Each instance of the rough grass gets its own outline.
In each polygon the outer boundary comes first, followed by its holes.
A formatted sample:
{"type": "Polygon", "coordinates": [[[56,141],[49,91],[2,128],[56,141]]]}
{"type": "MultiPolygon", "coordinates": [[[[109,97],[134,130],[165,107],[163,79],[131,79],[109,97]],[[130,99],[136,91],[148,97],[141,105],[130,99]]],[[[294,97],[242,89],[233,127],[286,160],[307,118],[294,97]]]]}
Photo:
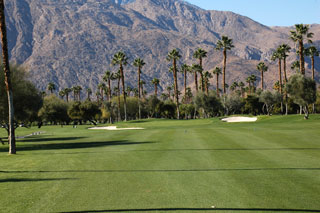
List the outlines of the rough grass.
{"type": "MultiPolygon", "coordinates": [[[[171,211],[178,210],[182,212],[191,211],[195,212],[217,210],[232,212],[251,212],[278,211],[291,212],[303,210],[320,213],[320,115],[314,115],[307,122],[300,116],[280,117],[282,116],[262,117],[255,123],[223,123],[217,119],[180,121],[160,120],[150,120],[136,121],[117,124],[122,127],[143,127],[147,130],[110,131],[102,130],[87,130],[88,126],[78,126],[77,130],[69,126],[49,126],[41,128],[45,134],[18,140],[17,146],[18,154],[13,156],[7,155],[8,147],[0,145],[0,186],[1,212],[112,212],[116,211],[131,212],[171,211]]],[[[17,130],[18,135],[26,135],[40,130],[36,128],[26,129],[17,130]]],[[[4,138],[5,132],[0,129],[0,135],[4,138]]]]}

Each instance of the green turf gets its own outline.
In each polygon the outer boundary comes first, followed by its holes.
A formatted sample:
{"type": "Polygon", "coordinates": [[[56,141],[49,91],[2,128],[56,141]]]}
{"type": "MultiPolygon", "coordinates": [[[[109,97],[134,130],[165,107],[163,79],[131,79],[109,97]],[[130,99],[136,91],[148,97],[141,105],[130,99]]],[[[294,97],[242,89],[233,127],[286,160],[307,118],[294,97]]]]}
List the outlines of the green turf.
{"type": "MultiPolygon", "coordinates": [[[[281,210],[286,212],[302,210],[320,210],[320,115],[313,115],[310,120],[305,121],[301,116],[280,117],[282,116],[262,117],[255,123],[228,124],[215,119],[181,121],[159,120],[146,120],[139,122],[130,122],[117,124],[123,127],[143,127],[147,130],[110,131],[100,130],[87,130],[88,126],[79,126],[75,129],[70,126],[51,126],[40,128],[45,134],[18,140],[17,146],[18,154],[10,157],[7,153],[8,147],[0,145],[0,212],[105,212],[125,209],[124,212],[159,211],[171,211],[175,210],[200,212],[210,210],[211,206],[216,206],[215,210],[227,212],[261,212],[269,210],[281,210]]],[[[28,129],[20,128],[16,134],[22,136],[40,130],[36,128],[28,129]]],[[[3,128],[0,132],[3,138],[5,134],[3,128]]]]}

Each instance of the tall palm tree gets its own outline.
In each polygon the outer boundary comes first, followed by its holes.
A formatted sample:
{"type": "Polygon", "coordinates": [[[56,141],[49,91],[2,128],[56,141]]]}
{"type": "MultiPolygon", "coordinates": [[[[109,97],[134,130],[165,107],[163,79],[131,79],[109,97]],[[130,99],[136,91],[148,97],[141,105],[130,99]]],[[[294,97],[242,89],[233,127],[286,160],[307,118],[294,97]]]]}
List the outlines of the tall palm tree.
{"type": "Polygon", "coordinates": [[[222,72],[221,68],[217,67],[213,70],[213,74],[217,75],[216,76],[216,87],[217,97],[219,97],[219,76],[222,72]]]}
{"type": "Polygon", "coordinates": [[[87,88],[86,90],[87,94],[87,100],[90,101],[91,101],[92,89],[91,88],[87,88]]]}
{"type": "Polygon", "coordinates": [[[166,59],[169,61],[172,61],[173,65],[173,69],[174,83],[174,87],[176,103],[177,118],[180,119],[179,102],[178,86],[177,79],[177,62],[181,57],[181,56],[178,50],[174,49],[172,51],[168,53],[168,55],[166,59]]]}
{"type": "Polygon", "coordinates": [[[226,73],[226,67],[227,55],[227,51],[232,49],[234,47],[232,39],[230,39],[226,36],[222,36],[222,39],[217,42],[216,50],[223,50],[223,58],[224,56],[223,65],[223,91],[224,95],[226,93],[226,89],[225,85],[226,83],[225,79],[226,73]]]}
{"type": "Polygon", "coordinates": [[[66,101],[69,102],[69,93],[73,92],[71,91],[73,90],[69,88],[65,88],[64,91],[66,97],[66,101]]]}
{"type": "Polygon", "coordinates": [[[4,74],[6,89],[8,100],[8,110],[9,126],[8,131],[9,135],[8,139],[9,143],[9,154],[16,154],[15,130],[14,125],[14,114],[13,97],[11,79],[11,75],[9,63],[9,54],[8,50],[7,33],[5,18],[5,14],[4,1],[2,0],[0,2],[0,23],[1,39],[2,53],[3,59],[4,74]]]}
{"type": "Polygon", "coordinates": [[[144,87],[144,85],[147,83],[143,80],[140,81],[141,90],[141,94],[143,98],[145,98],[144,87]]]}
{"type": "Polygon", "coordinates": [[[309,43],[313,43],[312,42],[310,39],[313,37],[313,33],[309,32],[309,25],[297,24],[295,26],[295,30],[290,31],[291,35],[290,37],[299,47],[299,52],[300,70],[301,74],[305,75],[305,67],[304,50],[304,40],[307,39],[309,43]]]}
{"type": "Polygon", "coordinates": [[[184,90],[186,96],[187,88],[187,77],[188,71],[189,73],[191,69],[190,66],[186,65],[188,64],[185,64],[181,65],[181,72],[183,72],[184,78],[184,90]]]}
{"type": "Polygon", "coordinates": [[[51,82],[47,85],[47,89],[51,92],[49,93],[53,94],[53,91],[56,90],[56,87],[54,83],[52,82],[51,82]]]}
{"type": "Polygon", "coordinates": [[[81,93],[82,87],[80,86],[76,86],[77,89],[78,101],[81,101],[81,93]]]}
{"type": "Polygon", "coordinates": [[[124,101],[124,107],[125,121],[127,121],[127,112],[126,97],[125,90],[124,75],[124,71],[123,66],[127,65],[128,63],[128,59],[124,53],[120,51],[121,52],[116,53],[113,57],[112,62],[113,65],[119,65],[120,74],[121,78],[122,85],[122,89],[124,101]]]}
{"type": "Polygon", "coordinates": [[[105,73],[104,77],[103,75],[103,80],[107,83],[108,87],[108,100],[111,101],[112,91],[111,86],[111,82],[113,75],[112,77],[113,73],[109,70],[108,69],[105,73]]]}
{"type": "Polygon", "coordinates": [[[204,84],[206,93],[207,95],[209,94],[209,90],[210,80],[213,76],[212,75],[209,71],[206,71],[203,76],[204,80],[204,84]]]}
{"type": "Polygon", "coordinates": [[[118,99],[118,108],[117,113],[118,111],[117,115],[118,113],[118,121],[122,120],[121,119],[120,104],[120,83],[121,77],[120,70],[117,71],[119,72],[113,73],[112,80],[117,80],[117,87],[114,88],[115,93],[116,92],[118,99]]]}
{"type": "Polygon", "coordinates": [[[145,63],[141,58],[136,58],[133,64],[133,65],[138,68],[138,103],[139,107],[138,105],[139,111],[139,119],[141,119],[141,99],[140,101],[141,97],[141,83],[140,85],[141,79],[141,71],[142,67],[146,64],[145,63]]]}
{"type": "Polygon", "coordinates": [[[155,96],[157,97],[158,86],[160,82],[160,80],[156,78],[155,78],[150,82],[154,85],[155,91],[155,96]]]}
{"type": "Polygon", "coordinates": [[[277,49],[273,54],[271,58],[273,61],[278,60],[278,65],[279,77],[279,81],[280,89],[279,91],[282,96],[282,80],[281,67],[282,61],[281,63],[282,55],[281,50],[282,49],[278,48],[277,49]]]}
{"type": "Polygon", "coordinates": [[[312,62],[312,79],[315,80],[315,66],[314,64],[315,60],[314,62],[315,57],[314,59],[315,56],[319,56],[319,51],[315,46],[311,46],[307,48],[306,51],[306,55],[310,57],[312,62]]]}
{"type": "Polygon", "coordinates": [[[287,68],[286,61],[287,57],[288,57],[287,53],[289,53],[291,49],[291,47],[287,44],[283,44],[279,46],[279,52],[281,53],[283,61],[283,65],[284,79],[285,84],[286,84],[288,80],[287,77],[286,66],[287,68]]]}
{"type": "MultiPolygon", "coordinates": [[[[193,56],[194,58],[199,59],[199,65],[203,70],[203,58],[206,58],[207,56],[207,52],[204,50],[200,48],[199,48],[194,52],[193,56]]],[[[204,73],[200,72],[201,80],[201,87],[203,93],[204,91],[204,81],[203,74],[204,73]]],[[[196,74],[195,72],[195,74],[195,81],[197,77],[196,74]]]]}
{"type": "MultiPolygon", "coordinates": [[[[191,68],[194,73],[199,73],[201,77],[201,89],[203,92],[204,87],[203,74],[203,68],[198,64],[193,64],[191,68]]],[[[197,87],[198,87],[197,83],[196,86],[197,87]]],[[[199,89],[195,90],[198,91],[198,90],[199,89]]]]}
{"type": "Polygon", "coordinates": [[[264,72],[267,72],[268,70],[268,66],[266,66],[264,62],[260,62],[257,66],[257,69],[260,71],[261,75],[261,89],[264,90],[264,72]]]}
{"type": "Polygon", "coordinates": [[[104,91],[106,87],[106,84],[102,82],[98,84],[98,89],[100,90],[101,100],[103,103],[104,99],[104,91]]]}
{"type": "MultiPolygon", "coordinates": [[[[315,46],[311,46],[307,48],[306,51],[306,55],[310,57],[311,57],[312,65],[312,79],[315,80],[315,71],[314,58],[315,56],[319,56],[319,52],[315,46]]],[[[315,105],[313,102],[313,114],[315,111],[315,105]]]]}
{"type": "Polygon", "coordinates": [[[244,88],[245,84],[241,81],[242,82],[238,82],[240,83],[238,84],[240,88],[241,96],[242,97],[244,97],[244,88]]]}

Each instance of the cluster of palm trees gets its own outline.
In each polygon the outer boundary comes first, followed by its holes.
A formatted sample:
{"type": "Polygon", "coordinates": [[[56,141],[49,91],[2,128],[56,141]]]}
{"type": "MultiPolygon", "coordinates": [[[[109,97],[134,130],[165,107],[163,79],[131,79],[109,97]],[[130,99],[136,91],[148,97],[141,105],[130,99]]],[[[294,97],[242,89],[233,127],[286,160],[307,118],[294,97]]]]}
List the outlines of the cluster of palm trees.
{"type": "MultiPolygon", "coordinates": [[[[223,67],[215,67],[211,72],[203,70],[203,61],[207,56],[208,52],[203,49],[199,48],[194,52],[193,57],[199,62],[191,65],[183,64],[178,68],[179,61],[182,56],[176,48],[169,52],[166,59],[173,64],[168,70],[173,73],[173,85],[166,88],[167,92],[160,95],[164,99],[171,98],[171,95],[176,105],[176,109],[177,117],[180,118],[179,103],[181,93],[178,87],[178,73],[182,73],[184,77],[184,93],[183,102],[189,103],[193,95],[190,87],[187,86],[187,77],[189,73],[194,75],[195,92],[198,93],[200,89],[202,93],[209,94],[210,79],[216,76],[216,93],[218,98],[221,94],[226,94],[229,86],[226,82],[227,52],[231,50],[234,46],[232,40],[226,36],[222,36],[221,40],[216,43],[216,50],[221,50],[223,54],[223,67]],[[222,89],[219,88],[219,78],[222,74],[222,89]]],[[[141,98],[144,98],[146,92],[142,89],[146,82],[141,79],[142,70],[146,63],[140,58],[136,58],[132,64],[137,68],[138,79],[137,88],[125,87],[124,68],[129,63],[126,54],[120,51],[113,56],[112,61],[113,66],[119,65],[119,68],[117,72],[106,71],[103,77],[103,81],[98,86],[98,90],[96,94],[98,102],[102,103],[105,95],[110,102],[113,94],[118,95],[118,110],[120,113],[120,94],[122,90],[124,113],[124,120],[127,120],[127,113],[126,98],[132,93],[138,98],[139,108],[139,119],[141,119],[141,98]],[[117,86],[113,88],[110,87],[112,81],[117,81],[117,86]]],[[[319,51],[313,46],[306,48],[304,46],[304,41],[306,38],[310,44],[313,33],[310,33],[308,25],[295,25],[295,31],[291,31],[291,38],[299,47],[297,52],[300,60],[295,62],[290,68],[298,70],[304,75],[305,74],[304,57],[309,56],[312,60],[312,77],[314,80],[314,57],[319,55],[319,51]]],[[[292,48],[287,44],[281,44],[274,52],[271,59],[278,62],[279,80],[275,83],[275,87],[283,96],[283,86],[288,82],[287,71],[287,57],[292,48]]],[[[250,94],[255,93],[255,83],[257,80],[257,76],[251,75],[245,79],[248,86],[246,91],[244,82],[233,82],[230,87],[231,91],[238,91],[243,98],[245,93],[250,94]]],[[[76,86],[72,88],[66,88],[58,93],[62,98],[65,96],[68,102],[69,93],[73,92],[74,100],[80,100],[81,86],[76,86]]],[[[261,75],[261,90],[265,90],[264,79],[264,73],[268,71],[268,66],[263,62],[258,62],[257,69],[261,75]]],[[[157,78],[153,78],[150,83],[154,85],[154,95],[158,97],[158,88],[161,80],[157,78]]],[[[55,85],[49,82],[48,89],[51,93],[55,90],[55,85]]],[[[91,101],[92,90],[87,88],[87,99],[91,101]]]]}

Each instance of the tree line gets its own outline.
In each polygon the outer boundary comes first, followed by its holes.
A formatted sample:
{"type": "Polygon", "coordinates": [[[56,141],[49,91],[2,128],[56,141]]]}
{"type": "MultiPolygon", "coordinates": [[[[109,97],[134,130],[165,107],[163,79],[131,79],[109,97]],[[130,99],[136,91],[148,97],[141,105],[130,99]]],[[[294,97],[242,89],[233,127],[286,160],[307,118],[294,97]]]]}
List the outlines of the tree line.
{"type": "MultiPolygon", "coordinates": [[[[223,67],[215,67],[210,71],[204,71],[203,62],[209,53],[200,47],[194,52],[193,56],[198,62],[190,65],[186,64],[180,65],[181,53],[176,49],[171,50],[165,59],[171,64],[168,70],[173,76],[173,84],[169,86],[159,95],[158,88],[162,80],[155,78],[150,82],[154,87],[154,93],[148,96],[144,88],[147,82],[140,78],[146,63],[140,58],[136,58],[133,63],[137,70],[138,79],[136,88],[125,86],[124,68],[128,65],[128,59],[125,53],[120,51],[113,56],[111,64],[117,68],[116,72],[107,70],[102,77],[103,82],[99,83],[97,91],[94,93],[91,88],[84,88],[78,85],[60,90],[55,96],[56,86],[52,81],[47,86],[47,91],[38,91],[28,79],[25,71],[20,66],[11,66],[12,72],[12,80],[13,102],[16,109],[12,122],[14,127],[10,128],[10,114],[6,113],[9,109],[7,88],[5,84],[6,72],[0,75],[1,84],[0,91],[1,95],[0,106],[1,114],[0,118],[1,126],[7,129],[9,135],[16,127],[23,126],[50,124],[58,124],[63,125],[88,123],[92,124],[150,118],[187,119],[207,118],[233,114],[291,114],[304,112],[307,120],[310,111],[315,112],[320,110],[320,101],[317,95],[314,70],[314,61],[319,52],[314,46],[306,45],[305,41],[312,43],[311,39],[313,34],[309,32],[309,25],[295,25],[295,30],[290,32],[291,38],[299,47],[296,52],[299,60],[291,65],[291,69],[296,70],[296,74],[288,78],[287,71],[287,61],[288,53],[293,49],[287,44],[282,44],[274,52],[271,59],[277,62],[279,80],[274,84],[273,91],[266,90],[264,83],[264,76],[269,68],[264,62],[258,62],[257,67],[261,75],[261,86],[256,86],[257,76],[253,75],[248,76],[245,82],[233,82],[230,86],[225,82],[228,76],[227,67],[228,52],[234,48],[233,40],[224,35],[216,44],[216,49],[223,53],[223,67]],[[312,79],[305,76],[305,56],[311,57],[312,63],[312,79]],[[194,79],[195,88],[194,92],[187,84],[190,74],[194,79]],[[178,83],[178,77],[181,73],[184,77],[182,89],[178,83]],[[215,90],[210,89],[210,82],[211,78],[215,78],[215,90]],[[81,98],[85,92],[85,101],[81,98]]],[[[1,68],[5,69],[6,65],[4,63],[1,68]]]]}

